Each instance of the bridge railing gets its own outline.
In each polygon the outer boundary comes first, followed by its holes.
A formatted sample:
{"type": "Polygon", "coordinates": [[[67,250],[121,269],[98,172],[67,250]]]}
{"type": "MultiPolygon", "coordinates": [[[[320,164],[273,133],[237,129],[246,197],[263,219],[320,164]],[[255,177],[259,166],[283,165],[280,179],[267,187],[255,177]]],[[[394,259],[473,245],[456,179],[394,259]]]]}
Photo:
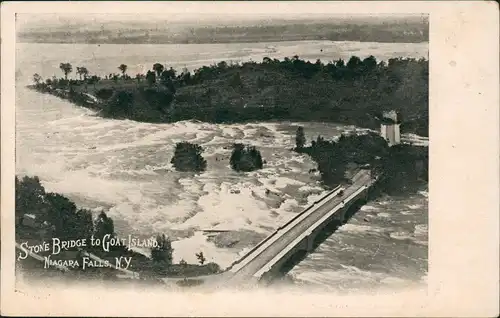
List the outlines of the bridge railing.
{"type": "Polygon", "coordinates": [[[344,208],[346,203],[354,199],[361,193],[366,190],[370,186],[364,185],[357,190],[353,193],[341,203],[334,207],[330,212],[326,214],[318,220],[297,237],[281,251],[270,261],[263,266],[260,270],[253,275],[255,278],[259,279],[267,272],[282,258],[292,250],[295,246],[301,242],[315,230],[319,226],[322,224],[340,209],[344,208]]]}
{"type": "Polygon", "coordinates": [[[321,203],[323,201],[328,197],[338,191],[341,187],[340,185],[334,189],[331,191],[330,191],[325,195],[316,201],[311,204],[305,209],[300,212],[291,219],[288,221],[283,225],[277,228],[276,232],[279,230],[284,228],[293,222],[306,212],[307,212],[311,209],[317,204],[321,203]]]}
{"type": "MultiPolygon", "coordinates": [[[[250,250],[243,256],[234,262],[224,270],[229,271],[233,269],[233,267],[239,264],[246,259],[253,253],[265,244],[275,236],[281,230],[288,226],[309,211],[314,208],[316,204],[320,203],[329,197],[333,194],[339,191],[343,186],[339,185],[303,210],[288,221],[284,224],[279,227],[268,236],[260,242],[250,250]]],[[[361,174],[363,174],[365,170],[357,169],[357,170],[353,177],[353,180],[357,180],[361,174]]]]}
{"type": "Polygon", "coordinates": [[[317,204],[323,201],[328,197],[333,194],[341,188],[341,185],[339,185],[319,199],[314,202],[307,207],[285,223],[279,227],[256,245],[243,256],[234,262],[224,270],[228,271],[232,269],[232,267],[240,263],[264,244],[267,242],[276,234],[282,229],[287,226],[293,222],[305,213],[307,212],[317,204]]]}

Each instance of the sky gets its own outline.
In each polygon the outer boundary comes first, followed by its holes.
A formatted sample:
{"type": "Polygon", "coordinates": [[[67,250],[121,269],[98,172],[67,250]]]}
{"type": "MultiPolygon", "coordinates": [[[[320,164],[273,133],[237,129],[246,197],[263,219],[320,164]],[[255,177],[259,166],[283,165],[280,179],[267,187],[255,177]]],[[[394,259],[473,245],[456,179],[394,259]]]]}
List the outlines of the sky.
{"type": "Polygon", "coordinates": [[[168,22],[172,23],[193,22],[207,22],[230,23],[266,19],[322,19],[330,17],[338,18],[351,18],[355,16],[377,16],[381,17],[398,16],[398,17],[419,15],[418,7],[403,6],[385,2],[377,2],[375,6],[367,2],[318,2],[314,1],[306,2],[301,1],[287,2],[256,1],[234,2],[135,2],[131,1],[118,3],[100,2],[59,2],[52,4],[45,2],[33,2],[17,11],[17,26],[32,28],[78,23],[137,22],[141,23],[152,22],[168,22]]]}

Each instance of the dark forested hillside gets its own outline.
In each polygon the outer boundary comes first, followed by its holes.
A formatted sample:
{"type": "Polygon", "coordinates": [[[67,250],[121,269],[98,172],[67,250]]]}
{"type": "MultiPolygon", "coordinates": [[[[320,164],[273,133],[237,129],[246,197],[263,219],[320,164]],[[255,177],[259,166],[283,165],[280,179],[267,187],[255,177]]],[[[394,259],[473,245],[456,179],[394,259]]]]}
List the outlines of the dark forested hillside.
{"type": "Polygon", "coordinates": [[[147,74],[137,74],[134,79],[125,74],[104,79],[97,76],[85,77],[81,80],[48,79],[44,82],[39,76],[34,78],[34,88],[65,97],[80,105],[98,109],[104,117],[125,118],[149,122],[172,122],[191,119],[219,123],[232,123],[250,121],[289,120],[314,121],[347,123],[369,128],[378,128],[382,111],[395,110],[400,113],[403,131],[428,136],[428,61],[424,59],[396,58],[379,62],[372,56],[362,59],[353,55],[348,61],[340,60],[324,63],[318,60],[314,63],[295,57],[280,60],[265,57],[261,63],[251,62],[240,64],[230,64],[223,62],[198,69],[193,73],[185,72],[179,74],[157,62],[147,74]],[[87,92],[101,99],[98,103],[85,101],[87,92]]]}

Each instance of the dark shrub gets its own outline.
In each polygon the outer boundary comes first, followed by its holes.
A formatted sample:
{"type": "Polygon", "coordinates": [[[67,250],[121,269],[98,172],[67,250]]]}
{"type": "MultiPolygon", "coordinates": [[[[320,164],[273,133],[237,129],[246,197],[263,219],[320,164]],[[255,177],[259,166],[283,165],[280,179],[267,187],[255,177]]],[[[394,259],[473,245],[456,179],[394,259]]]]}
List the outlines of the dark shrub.
{"type": "Polygon", "coordinates": [[[194,171],[198,172],[206,170],[207,161],[202,157],[203,148],[196,144],[192,144],[188,142],[181,142],[176,144],[175,152],[171,162],[177,170],[182,171],[194,171]]]}
{"type": "Polygon", "coordinates": [[[96,97],[106,100],[112,97],[110,96],[113,96],[114,92],[114,90],[113,89],[105,88],[101,88],[103,89],[99,89],[96,93],[96,97]]]}
{"type": "Polygon", "coordinates": [[[246,171],[244,172],[252,171],[263,168],[263,161],[260,152],[253,146],[246,146],[242,144],[237,143],[233,145],[233,150],[230,159],[230,164],[233,170],[240,171],[246,171]]]}

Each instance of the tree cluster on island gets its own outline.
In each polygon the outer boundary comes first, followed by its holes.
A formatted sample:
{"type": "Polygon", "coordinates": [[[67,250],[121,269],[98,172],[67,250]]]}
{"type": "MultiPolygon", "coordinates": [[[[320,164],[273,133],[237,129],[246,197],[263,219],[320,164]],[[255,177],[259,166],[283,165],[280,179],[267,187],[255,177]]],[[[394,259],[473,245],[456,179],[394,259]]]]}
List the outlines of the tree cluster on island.
{"type": "Polygon", "coordinates": [[[395,109],[404,119],[401,128],[403,132],[410,132],[428,136],[428,63],[427,59],[401,58],[392,58],[387,61],[378,61],[372,56],[362,59],[354,55],[347,61],[339,59],[325,63],[319,60],[313,63],[295,56],[281,60],[265,57],[262,62],[228,63],[224,61],[197,69],[192,73],[184,70],[179,74],[173,69],[156,62],[146,74],[137,74],[134,81],[123,70],[121,78],[104,79],[96,75],[91,76],[85,75],[82,80],[68,80],[67,75],[72,69],[67,64],[62,68],[65,78],[43,80],[37,75],[34,88],[51,92],[58,88],[70,91],[69,99],[79,105],[99,109],[103,116],[149,122],[172,122],[191,119],[219,123],[231,123],[251,121],[285,120],[326,121],[353,124],[368,128],[378,127],[381,112],[395,109]],[[101,99],[98,106],[77,97],[83,93],[89,93],[101,99]]]}
{"type": "Polygon", "coordinates": [[[232,153],[230,157],[230,165],[233,170],[238,171],[248,172],[260,169],[263,167],[263,162],[261,154],[254,146],[246,145],[239,143],[234,143],[232,153]]]}
{"type": "Polygon", "coordinates": [[[206,160],[202,157],[203,147],[187,142],[180,142],[176,144],[173,158],[171,160],[172,165],[179,171],[188,171],[201,172],[206,170],[207,164],[206,160]]]}
{"type": "MultiPolygon", "coordinates": [[[[174,155],[171,160],[173,167],[178,171],[184,172],[188,171],[195,172],[202,172],[206,170],[207,166],[207,162],[202,155],[204,149],[199,145],[187,142],[178,142],[175,147],[174,155]]],[[[248,172],[253,171],[258,169],[262,169],[264,163],[260,151],[254,146],[246,145],[239,143],[235,143],[230,157],[230,166],[234,171],[248,172]]]]}
{"type": "Polygon", "coordinates": [[[320,136],[311,141],[310,145],[306,146],[306,139],[303,127],[298,127],[296,131],[296,152],[309,155],[317,164],[317,168],[325,185],[332,187],[347,181],[346,172],[350,163],[360,166],[369,166],[372,172],[382,177],[381,182],[383,190],[388,193],[393,193],[413,187],[428,179],[428,148],[401,144],[389,147],[386,140],[378,134],[373,132],[357,135],[353,134],[349,135],[342,134],[337,140],[326,140],[320,136]]]}
{"type": "MultiPolygon", "coordinates": [[[[30,240],[32,242],[41,242],[57,238],[61,240],[79,240],[86,239],[89,243],[91,236],[101,239],[106,235],[117,239],[113,221],[103,210],[94,217],[91,210],[76,207],[74,203],[65,196],[55,193],[46,192],[38,177],[25,176],[21,178],[15,177],[15,213],[16,241],[30,240]],[[26,225],[26,217],[35,220],[32,224],[26,225]]],[[[185,265],[173,264],[173,250],[171,240],[163,234],[156,236],[156,245],[152,247],[150,257],[129,249],[124,243],[109,245],[109,251],[105,251],[101,245],[87,245],[84,250],[112,263],[115,257],[131,257],[131,265],[129,269],[137,272],[144,278],[197,276],[218,273],[221,269],[216,263],[205,263],[206,259],[202,252],[196,254],[200,264],[189,264],[185,265]]],[[[82,257],[81,251],[76,247],[61,251],[57,257],[72,259],[82,257]]],[[[87,269],[81,272],[94,273],[87,269]]],[[[79,261],[80,269],[83,262],[79,261]]]]}

